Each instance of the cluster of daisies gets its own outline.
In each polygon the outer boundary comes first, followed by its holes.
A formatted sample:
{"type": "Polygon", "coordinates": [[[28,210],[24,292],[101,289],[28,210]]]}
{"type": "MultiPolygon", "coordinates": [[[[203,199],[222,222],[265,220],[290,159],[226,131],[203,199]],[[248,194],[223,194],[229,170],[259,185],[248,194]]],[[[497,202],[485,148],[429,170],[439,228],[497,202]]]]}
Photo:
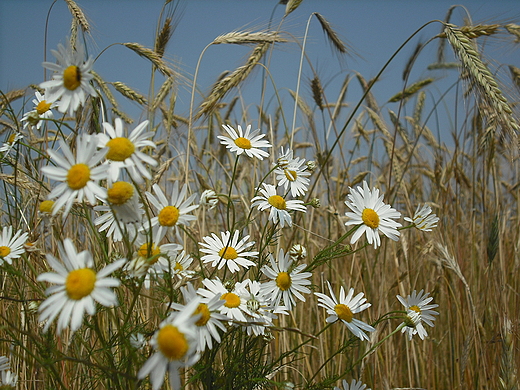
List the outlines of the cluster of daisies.
{"type": "Polygon", "coordinates": [[[16,388],[16,385],[18,381],[18,376],[10,370],[10,363],[9,359],[5,356],[0,356],[0,389],[12,389],[16,388]]]}
{"type": "MultiPolygon", "coordinates": [[[[72,239],[66,238],[58,245],[57,254],[46,254],[47,265],[53,270],[39,275],[37,280],[51,284],[46,291],[47,298],[39,306],[40,320],[46,332],[55,321],[57,334],[67,329],[74,333],[83,325],[85,315],[95,315],[97,304],[106,307],[119,305],[115,290],[124,282],[116,275],[122,275],[143,288],[150,289],[163,278],[178,278],[184,303],[169,303],[169,313],[148,342],[153,353],[138,372],[139,380],[149,376],[153,389],[161,388],[167,371],[172,388],[180,388],[179,368],[193,365],[204,351],[221,342],[222,334],[231,328],[239,327],[252,336],[267,335],[278,315],[286,315],[311,292],[312,274],[301,261],[306,257],[305,248],[295,244],[290,250],[264,254],[254,249],[256,243],[240,230],[212,232],[199,242],[198,251],[203,255],[191,255],[183,244],[181,232],[198,218],[194,213],[201,205],[211,210],[219,205],[220,195],[211,190],[204,191],[196,205],[197,194],[191,194],[187,185],[174,181],[167,192],[156,183],[147,191],[145,186],[152,178],[151,169],[159,164],[152,154],[156,148],[149,122],[143,120],[128,135],[121,119],[115,118],[114,123],[102,122],[102,132],[95,134],[80,133],[70,142],[59,138],[57,148],[48,150],[49,164],[40,171],[52,183],[48,199],[40,204],[40,213],[65,222],[70,213],[95,212],[94,226],[114,243],[123,242],[128,249],[127,257],[113,261],[103,267],[89,250],[79,251],[72,239]],[[257,281],[243,277],[231,282],[214,275],[220,270],[236,274],[260,264],[260,255],[268,261],[260,268],[257,281]],[[201,272],[201,263],[212,269],[210,278],[201,279],[198,289],[194,285],[201,272]],[[193,256],[199,257],[199,268],[193,267],[193,256]]],[[[82,46],[74,48],[60,45],[54,53],[58,63],[43,63],[44,67],[54,72],[52,79],[41,84],[46,94],[36,92],[35,109],[24,115],[26,125],[40,129],[44,120],[53,120],[52,108],[72,116],[86,101],[86,97],[97,93],[91,84],[93,59],[86,59],[82,46]]],[[[314,164],[294,156],[292,150],[282,148],[272,171],[276,184],[260,183],[251,200],[251,208],[259,211],[258,219],[265,210],[275,229],[291,227],[296,213],[306,213],[306,205],[301,198],[307,193],[314,164]]],[[[349,209],[346,225],[352,227],[351,245],[365,235],[367,244],[379,248],[382,235],[397,241],[400,234],[399,212],[383,202],[383,195],[363,181],[362,186],[351,188],[345,204],[349,209]]],[[[341,287],[337,297],[331,284],[327,282],[328,295],[315,291],[319,306],[326,310],[328,323],[342,322],[358,339],[368,340],[373,327],[359,318],[359,314],[370,306],[363,293],[341,287]]],[[[401,328],[410,338],[416,334],[423,340],[427,335],[424,325],[432,326],[437,314],[431,297],[422,291],[397,299],[404,307],[401,328]]],[[[270,155],[265,149],[272,147],[260,130],[222,125],[226,133],[217,137],[238,159],[241,155],[262,160],[270,155]]],[[[0,236],[0,264],[11,262],[24,254],[28,234],[5,227],[0,236]]],[[[430,231],[439,221],[428,205],[419,206],[413,218],[404,218],[419,230],[430,231]]],[[[145,341],[143,335],[134,335],[130,343],[136,348],[144,347],[145,341]]],[[[366,385],[353,381],[350,387],[363,389],[366,385]]],[[[21,139],[14,137],[8,146],[21,139]]]]}

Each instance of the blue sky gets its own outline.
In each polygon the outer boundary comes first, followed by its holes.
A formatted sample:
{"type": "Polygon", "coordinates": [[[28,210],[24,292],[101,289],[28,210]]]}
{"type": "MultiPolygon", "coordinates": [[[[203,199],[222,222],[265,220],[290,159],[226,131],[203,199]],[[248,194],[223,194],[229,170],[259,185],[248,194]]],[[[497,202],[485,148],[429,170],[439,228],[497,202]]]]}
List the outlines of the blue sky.
{"type": "MultiPolygon", "coordinates": [[[[361,57],[339,61],[324,38],[324,34],[315,19],[311,22],[307,47],[313,66],[318,70],[323,83],[329,85],[330,100],[335,100],[335,93],[347,73],[357,71],[367,79],[373,77],[404,40],[423,24],[431,20],[444,18],[452,1],[328,0],[316,1],[304,0],[300,7],[288,17],[281,29],[302,38],[307,21],[312,12],[319,12],[332,24],[341,37],[351,44],[361,57]]],[[[203,48],[217,36],[235,30],[260,30],[266,27],[273,10],[276,23],[282,17],[285,7],[272,0],[183,0],[184,11],[166,54],[188,78],[192,78],[198,58],[203,48]]],[[[0,89],[5,92],[43,81],[43,72],[45,20],[52,0],[0,0],[0,89]]],[[[90,53],[96,56],[103,49],[114,42],[137,42],[153,48],[154,34],[163,1],[153,0],[77,0],[92,24],[92,34],[88,41],[90,53]]],[[[122,81],[146,95],[148,91],[150,64],[122,46],[114,46],[101,55],[94,69],[108,81],[122,81]]],[[[211,47],[203,57],[198,85],[206,92],[223,70],[233,70],[243,62],[251,48],[242,46],[221,45],[211,47]]],[[[296,44],[280,45],[274,53],[271,69],[278,88],[295,89],[300,51],[296,44]]],[[[474,21],[489,22],[496,20],[518,21],[520,4],[516,1],[469,1],[465,4],[474,21]]],[[[64,1],[58,0],[50,14],[47,41],[48,60],[55,60],[49,52],[60,42],[64,43],[69,31],[71,17],[64,1]]],[[[396,59],[395,63],[374,90],[376,97],[384,102],[402,87],[401,74],[405,63],[415,47],[416,38],[396,59]]],[[[520,67],[519,52],[513,45],[504,41],[503,45],[494,45],[489,48],[489,55],[500,55],[500,61],[520,67]]],[[[429,51],[421,56],[412,74],[411,82],[425,76],[425,67],[433,61],[437,43],[432,43],[429,51]]],[[[180,86],[178,98],[178,112],[186,115],[190,96],[189,88],[180,86]]],[[[259,100],[255,83],[245,84],[243,93],[248,97],[246,105],[258,104],[259,100]]],[[[427,40],[440,30],[439,24],[433,24],[418,35],[418,39],[427,40]]],[[[453,23],[463,24],[463,12],[460,8],[454,14],[453,23]]],[[[312,77],[308,67],[304,67],[304,81],[312,77]]],[[[302,85],[303,91],[308,93],[308,87],[302,85]]],[[[435,75],[442,79],[446,75],[435,75]]]]}

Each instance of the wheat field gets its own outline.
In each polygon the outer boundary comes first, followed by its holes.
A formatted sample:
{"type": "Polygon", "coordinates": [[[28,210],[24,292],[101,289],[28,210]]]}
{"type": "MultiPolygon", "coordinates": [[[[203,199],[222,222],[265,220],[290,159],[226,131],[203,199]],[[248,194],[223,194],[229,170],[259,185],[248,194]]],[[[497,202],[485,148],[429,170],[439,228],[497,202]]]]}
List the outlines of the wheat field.
{"type": "Polygon", "coordinates": [[[105,78],[96,67],[107,48],[88,47],[93,26],[79,2],[67,0],[69,33],[59,42],[45,42],[51,53],[42,64],[47,76],[21,89],[0,91],[0,286],[0,389],[344,389],[518,389],[519,366],[520,256],[518,152],[520,67],[499,63],[487,47],[518,48],[520,26],[510,20],[478,22],[455,17],[461,6],[447,8],[445,17],[414,30],[374,76],[349,67],[356,54],[356,40],[347,42],[323,14],[298,15],[301,0],[282,1],[268,28],[231,28],[200,49],[199,65],[191,74],[166,55],[180,13],[179,2],[166,0],[158,17],[153,45],[122,41],[112,44],[149,64],[149,89],[145,94],[130,83],[105,78]],[[249,50],[235,68],[224,72],[210,85],[199,85],[206,52],[237,44],[249,50]],[[330,60],[350,65],[332,84],[320,74],[307,26],[319,26],[323,43],[330,46],[330,60]],[[290,89],[280,87],[272,64],[283,49],[297,51],[301,66],[283,70],[298,82],[290,89]],[[387,101],[374,93],[390,68],[402,72],[402,87],[390,92],[387,101]],[[297,25],[298,35],[287,33],[287,24],[297,25]],[[184,113],[178,109],[179,100],[187,105],[184,113]],[[408,54],[404,62],[394,58],[408,54]]]}

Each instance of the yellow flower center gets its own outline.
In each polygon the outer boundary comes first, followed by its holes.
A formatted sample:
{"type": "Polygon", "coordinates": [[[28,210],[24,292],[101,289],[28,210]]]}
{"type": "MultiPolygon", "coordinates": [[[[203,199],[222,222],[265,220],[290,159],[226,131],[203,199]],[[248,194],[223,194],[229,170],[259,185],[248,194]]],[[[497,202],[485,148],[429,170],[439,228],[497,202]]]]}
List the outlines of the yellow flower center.
{"type": "Polygon", "coordinates": [[[16,136],[17,134],[15,133],[13,133],[8,137],[7,142],[7,143],[12,144],[15,142],[16,136]]]}
{"type": "Polygon", "coordinates": [[[90,168],[85,164],[81,163],[72,166],[69,170],[67,176],[67,182],[69,187],[74,190],[78,190],[86,186],[87,183],[90,179],[90,168]]]}
{"type": "Polygon", "coordinates": [[[134,145],[128,138],[122,137],[118,137],[112,139],[107,142],[106,146],[110,148],[106,156],[107,159],[114,161],[124,161],[128,158],[134,153],[135,149],[134,145]]]}
{"type": "Polygon", "coordinates": [[[84,268],[71,271],[68,275],[65,283],[65,287],[67,294],[69,298],[75,300],[79,300],[89,295],[93,290],[95,286],[96,278],[96,273],[92,269],[88,268],[84,268]]]}
{"type": "Polygon", "coordinates": [[[277,195],[273,195],[268,198],[268,203],[272,206],[280,210],[285,210],[286,208],[286,202],[281,196],[277,195]]]}
{"type": "Polygon", "coordinates": [[[51,106],[51,103],[47,103],[46,100],[43,100],[39,102],[36,108],[38,115],[42,115],[43,114],[49,110],[51,106]]]}
{"type": "Polygon", "coordinates": [[[8,256],[11,252],[11,249],[9,247],[5,246],[0,246],[0,257],[4,257],[8,256]]]}
{"type": "Polygon", "coordinates": [[[223,305],[226,307],[231,308],[235,308],[240,306],[241,301],[239,296],[233,293],[229,292],[224,294],[221,297],[221,299],[226,301],[227,302],[223,305]]]}
{"type": "Polygon", "coordinates": [[[164,356],[171,360],[179,360],[183,358],[186,354],[189,348],[189,345],[184,334],[178,330],[178,328],[172,325],[168,324],[161,328],[158,333],[157,340],[158,347],[164,356]]]}
{"type": "Polygon", "coordinates": [[[54,205],[54,201],[50,200],[44,200],[46,201],[42,201],[39,206],[39,211],[43,213],[51,213],[54,205]]]}
{"type": "Polygon", "coordinates": [[[161,253],[160,249],[154,244],[151,245],[151,246],[147,243],[143,243],[138,250],[138,256],[145,258],[152,258],[152,260],[148,263],[150,264],[154,264],[158,261],[159,257],[158,255],[161,253]]]}
{"type": "Polygon", "coordinates": [[[414,306],[409,307],[409,309],[414,311],[419,314],[421,313],[421,309],[416,305],[412,305],[414,306]]]}
{"type": "Polygon", "coordinates": [[[174,270],[176,271],[180,271],[179,272],[184,270],[184,268],[181,263],[177,262],[176,263],[174,267],[174,270]]]}
{"type": "Polygon", "coordinates": [[[81,74],[78,67],[73,65],[71,65],[64,70],[63,77],[64,87],[71,91],[76,89],[80,86],[81,82],[81,74]]]}
{"type": "Polygon", "coordinates": [[[232,247],[224,247],[226,248],[222,248],[219,252],[219,256],[227,260],[233,260],[237,258],[238,256],[237,251],[232,247]]]}
{"type": "Polygon", "coordinates": [[[238,138],[234,140],[235,144],[240,148],[243,149],[251,149],[252,146],[250,140],[246,138],[242,137],[238,137],[238,138]]]}
{"type": "Polygon", "coordinates": [[[380,220],[378,215],[374,210],[369,208],[365,208],[362,213],[362,219],[365,224],[371,228],[377,228],[379,225],[380,220]]]}
{"type": "Polygon", "coordinates": [[[287,179],[288,180],[292,182],[296,181],[297,177],[297,172],[293,170],[285,169],[284,172],[287,179]]]}
{"type": "Polygon", "coordinates": [[[207,305],[203,303],[200,303],[195,311],[194,315],[201,314],[201,315],[200,319],[195,323],[198,327],[206,325],[210,318],[210,313],[209,309],[207,305]]]}
{"type": "Polygon", "coordinates": [[[342,320],[346,321],[350,323],[351,322],[353,318],[353,314],[349,307],[343,304],[337,304],[334,308],[335,311],[338,317],[342,320]]]}
{"type": "Polygon", "coordinates": [[[283,291],[284,291],[288,290],[291,286],[292,282],[292,280],[290,276],[287,272],[281,272],[277,275],[276,280],[276,284],[279,289],[283,291]]]}
{"type": "Polygon", "coordinates": [[[162,226],[175,226],[179,218],[179,210],[174,206],[165,206],[160,212],[158,216],[159,224],[162,226]]]}
{"type": "Polygon", "coordinates": [[[107,198],[110,203],[116,205],[122,205],[132,198],[134,191],[134,187],[130,183],[123,181],[119,181],[114,183],[112,187],[108,189],[107,194],[107,198]]]}

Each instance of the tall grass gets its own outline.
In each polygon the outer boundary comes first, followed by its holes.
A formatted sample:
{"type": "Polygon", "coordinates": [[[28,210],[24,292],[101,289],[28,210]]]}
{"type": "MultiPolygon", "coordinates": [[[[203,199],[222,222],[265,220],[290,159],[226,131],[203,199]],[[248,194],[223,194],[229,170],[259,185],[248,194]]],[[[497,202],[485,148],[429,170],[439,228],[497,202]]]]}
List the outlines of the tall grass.
{"type": "MultiPolygon", "coordinates": [[[[484,43],[496,39],[518,40],[518,27],[512,23],[454,25],[451,8],[445,21],[432,21],[441,31],[419,46],[405,66],[403,89],[390,92],[388,101],[378,101],[373,93],[386,69],[400,66],[394,58],[418,33],[410,30],[410,37],[371,81],[353,69],[345,74],[338,96],[332,96],[318,71],[314,70],[310,46],[283,32],[285,17],[298,9],[300,1],[289,1],[275,31],[229,31],[207,45],[243,44],[252,48],[244,63],[216,80],[212,86],[193,84],[189,117],[177,113],[178,85],[188,78],[168,61],[165,49],[174,31],[174,2],[166,2],[158,23],[154,49],[134,42],[121,44],[151,64],[150,85],[162,85],[145,96],[123,82],[104,80],[94,68],[92,83],[95,91],[72,116],[54,110],[54,118],[21,117],[34,108],[31,101],[41,79],[21,91],[1,91],[0,110],[4,148],[0,162],[1,191],[1,226],[28,234],[21,257],[1,262],[0,354],[10,358],[10,370],[18,375],[17,389],[147,389],[152,384],[138,372],[155,350],[148,342],[177,304],[185,304],[181,290],[191,283],[197,290],[205,279],[220,278],[228,289],[245,280],[268,281],[261,269],[281,248],[312,274],[311,292],[286,315],[281,314],[258,335],[249,334],[242,323],[224,321],[226,331],[218,330],[221,340],[202,352],[196,364],[181,370],[181,383],[188,389],[331,388],[356,378],[374,389],[412,389],[518,388],[520,287],[519,280],[519,207],[517,94],[499,81],[484,50],[484,43]],[[187,186],[187,197],[196,193],[194,219],[166,235],[160,243],[177,243],[194,259],[186,273],[173,269],[174,253],[163,254],[167,267],[147,278],[135,269],[149,270],[158,255],[149,250],[138,263],[138,246],[129,231],[118,242],[93,222],[101,213],[88,202],[74,203],[68,216],[46,210],[42,203],[57,184],[42,174],[42,167],[53,165],[47,150],[59,151],[61,138],[74,150],[79,135],[104,133],[103,122],[112,123],[121,117],[129,131],[138,125],[137,118],[124,113],[119,101],[126,98],[139,106],[156,147],[146,146],[142,151],[158,163],[147,165],[151,176],[140,183],[125,172],[122,177],[134,184],[144,213],[142,226],[146,227],[158,212],[146,193],[156,194],[154,183],[170,198],[174,184],[187,186]],[[92,253],[96,271],[124,257],[128,264],[113,273],[122,282],[115,290],[118,306],[96,305],[96,315],[86,315],[79,330],[56,332],[56,324],[40,320],[39,311],[49,285],[37,277],[52,270],[47,254],[60,258],[59,245],[70,238],[78,250],[92,253]],[[365,180],[384,195],[384,201],[410,218],[419,204],[428,203],[441,220],[431,232],[421,231],[403,220],[398,242],[383,236],[379,248],[365,244],[365,235],[355,243],[350,242],[354,229],[346,225],[347,195],[365,180]],[[274,169],[280,166],[280,148],[291,145],[295,157],[307,160],[310,183],[305,194],[294,198],[279,191],[287,200],[301,200],[307,211],[291,213],[292,226],[282,228],[250,203],[264,184],[276,184],[274,169]],[[362,293],[373,306],[354,316],[376,328],[366,341],[355,337],[342,322],[329,324],[314,292],[328,294],[327,281],[337,294],[341,286],[362,293]],[[232,274],[225,265],[221,270],[201,261],[203,237],[236,230],[256,243],[249,250],[259,252],[254,265],[232,274]],[[396,329],[408,318],[395,296],[405,297],[414,290],[430,292],[439,314],[424,341],[415,335],[411,340],[396,329]],[[311,69],[311,78],[300,73],[288,106],[270,71],[270,62],[282,45],[296,45],[301,49],[302,69],[311,69]],[[232,153],[219,142],[218,135],[226,135],[221,125],[246,127],[257,122],[272,148],[262,148],[270,154],[262,160],[232,153]],[[241,88],[252,77],[263,77],[258,101],[242,101],[241,88]],[[424,77],[412,81],[418,56],[436,55],[429,69],[420,69],[424,77]],[[453,81],[453,88],[437,89],[439,71],[453,81]],[[435,119],[450,116],[449,128],[437,131],[435,119]],[[350,92],[353,83],[361,86],[361,98],[350,92]],[[206,190],[212,190],[209,203],[199,197],[206,190]],[[293,109],[297,116],[300,127],[291,124],[293,109]],[[138,334],[145,342],[140,346],[133,341],[138,334]],[[12,134],[24,135],[15,141],[12,134]]],[[[349,54],[352,45],[343,42],[324,14],[309,15],[309,23],[319,23],[332,47],[341,55],[349,54]]],[[[91,26],[77,2],[67,0],[72,22],[71,40],[78,45],[91,26]]],[[[511,67],[511,85],[517,82],[516,67],[511,67]]],[[[301,69],[284,69],[296,77],[301,69]]]]}

